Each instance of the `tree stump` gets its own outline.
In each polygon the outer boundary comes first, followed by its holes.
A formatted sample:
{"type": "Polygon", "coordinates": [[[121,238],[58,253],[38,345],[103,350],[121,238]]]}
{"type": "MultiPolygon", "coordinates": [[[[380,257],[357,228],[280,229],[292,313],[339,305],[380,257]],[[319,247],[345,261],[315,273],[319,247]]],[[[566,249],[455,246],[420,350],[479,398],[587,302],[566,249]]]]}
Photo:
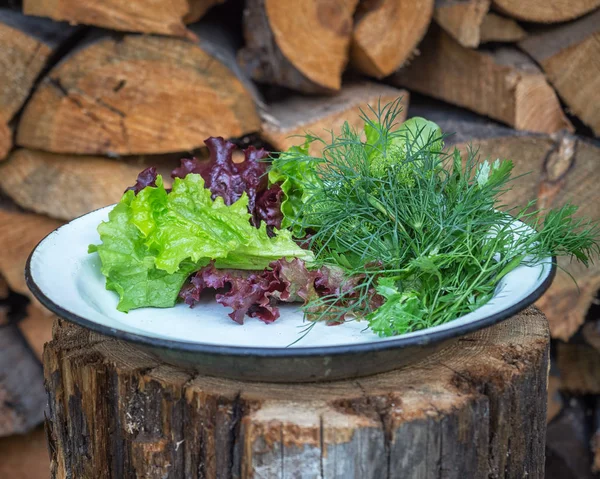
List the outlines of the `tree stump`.
{"type": "Polygon", "coordinates": [[[498,325],[461,338],[433,356],[400,370],[371,377],[327,383],[301,384],[246,383],[207,377],[166,365],[130,345],[57,320],[53,339],[44,352],[46,386],[49,396],[48,432],[54,477],[85,478],[361,478],[543,478],[549,333],[545,317],[533,307],[498,325]]]}

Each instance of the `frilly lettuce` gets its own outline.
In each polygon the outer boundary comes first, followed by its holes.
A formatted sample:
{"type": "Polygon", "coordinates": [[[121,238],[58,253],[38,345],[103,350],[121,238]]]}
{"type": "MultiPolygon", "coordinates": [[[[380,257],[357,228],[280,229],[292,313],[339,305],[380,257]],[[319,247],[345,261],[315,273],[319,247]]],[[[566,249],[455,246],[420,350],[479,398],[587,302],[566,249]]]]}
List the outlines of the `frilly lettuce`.
{"type": "Polygon", "coordinates": [[[277,231],[275,237],[269,237],[264,224],[258,229],[251,225],[247,207],[248,199],[245,194],[228,207],[220,196],[211,200],[211,192],[204,188],[204,181],[200,175],[190,174],[183,179],[176,178],[170,193],[165,190],[161,176],[156,177],[156,187],[146,187],[136,195],[133,191],[127,191],[119,203],[109,214],[109,220],[98,227],[102,244],[90,246],[90,252],[98,251],[102,264],[102,272],[107,279],[106,288],[118,292],[120,299],[118,309],[125,312],[134,308],[150,306],[159,307],[172,307],[181,288],[187,276],[214,260],[217,268],[264,269],[273,261],[282,258],[299,258],[310,262],[313,257],[312,253],[299,247],[292,239],[289,231],[277,231]]]}

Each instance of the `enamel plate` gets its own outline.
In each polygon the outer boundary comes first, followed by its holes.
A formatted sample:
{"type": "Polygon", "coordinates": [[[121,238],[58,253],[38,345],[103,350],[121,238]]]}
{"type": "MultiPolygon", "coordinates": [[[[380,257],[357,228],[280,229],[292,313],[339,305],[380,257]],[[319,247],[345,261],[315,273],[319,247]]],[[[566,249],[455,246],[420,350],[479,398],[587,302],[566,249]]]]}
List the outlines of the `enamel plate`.
{"type": "Polygon", "coordinates": [[[168,309],[144,308],[125,313],[117,311],[117,295],[105,289],[105,280],[101,273],[98,254],[87,254],[88,245],[101,243],[96,226],[107,219],[110,206],[79,217],[49,234],[32,252],[26,267],[26,277],[29,288],[42,304],[61,318],[103,334],[134,343],[171,364],[195,369],[204,374],[231,378],[277,382],[317,381],[356,377],[392,370],[443,347],[453,338],[498,323],[532,304],[550,285],[555,273],[555,267],[550,257],[535,266],[520,266],[507,275],[500,283],[492,300],[474,312],[442,325],[390,338],[380,338],[365,328],[365,323],[353,321],[337,326],[329,326],[319,323],[298,342],[306,325],[297,305],[281,305],[281,318],[270,325],[253,318],[246,318],[244,326],[237,324],[228,317],[229,310],[208,297],[192,309],[182,303],[168,309]]]}

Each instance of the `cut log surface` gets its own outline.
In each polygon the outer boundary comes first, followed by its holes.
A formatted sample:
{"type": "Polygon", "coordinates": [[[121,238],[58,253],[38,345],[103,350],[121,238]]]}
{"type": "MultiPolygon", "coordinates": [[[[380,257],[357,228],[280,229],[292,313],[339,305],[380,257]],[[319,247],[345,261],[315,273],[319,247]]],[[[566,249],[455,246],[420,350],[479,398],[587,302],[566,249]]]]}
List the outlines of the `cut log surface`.
{"type": "Polygon", "coordinates": [[[353,14],[358,0],[334,0],[330,1],[310,0],[248,0],[244,13],[244,36],[247,44],[238,56],[240,62],[249,75],[258,81],[282,86],[309,93],[321,93],[335,91],[341,89],[341,77],[348,60],[348,50],[352,33],[353,14]]]}
{"type": "Polygon", "coordinates": [[[8,479],[49,479],[50,475],[50,463],[46,440],[46,436],[43,428],[40,427],[25,435],[21,435],[0,439],[0,477],[8,479]]]}
{"type": "Polygon", "coordinates": [[[25,283],[24,272],[27,258],[37,243],[49,233],[64,223],[41,215],[19,212],[11,212],[0,209],[0,252],[0,273],[5,279],[12,291],[26,295],[31,295],[25,283]]]}
{"type": "Polygon", "coordinates": [[[0,160],[6,157],[12,143],[12,130],[9,124],[16,112],[20,109],[27,98],[35,81],[55,49],[73,33],[74,29],[64,24],[56,23],[43,19],[37,19],[26,17],[17,12],[11,10],[0,8],[0,86],[0,152],[0,160]]]}
{"type": "Polygon", "coordinates": [[[547,23],[553,23],[562,22],[574,19],[600,7],[600,0],[532,0],[528,1],[518,0],[493,0],[494,7],[505,14],[520,20],[532,22],[547,23]]]}
{"type": "MultiPolygon", "coordinates": [[[[8,310],[3,307],[0,311],[0,437],[8,436],[14,434],[24,434],[42,422],[46,398],[43,385],[43,376],[41,364],[36,358],[22,336],[16,324],[9,322],[6,316],[8,310]]],[[[11,477],[2,475],[1,477],[11,477]]]]}
{"type": "MultiPolygon", "coordinates": [[[[382,106],[402,97],[403,112],[397,121],[403,121],[408,107],[409,95],[407,91],[375,83],[364,82],[344,86],[341,92],[334,96],[309,98],[301,96],[294,96],[272,105],[264,116],[261,133],[261,137],[276,149],[282,151],[294,145],[302,144],[304,140],[301,137],[308,133],[327,139],[331,137],[331,132],[338,135],[344,122],[348,122],[350,126],[359,131],[363,128],[365,122],[361,118],[361,109],[369,114],[368,105],[376,109],[380,101],[382,106]]],[[[311,154],[318,154],[321,150],[320,145],[316,142],[311,145],[311,154]]]]}
{"type": "MultiPolygon", "coordinates": [[[[70,220],[102,207],[118,202],[126,188],[134,184],[138,173],[145,167],[136,164],[136,158],[130,158],[126,162],[93,156],[79,156],[48,153],[35,150],[20,149],[11,154],[11,158],[0,167],[0,188],[21,207],[62,220],[70,220]]],[[[145,163],[153,164],[152,159],[144,159],[145,163]]],[[[170,182],[170,176],[164,177],[168,186],[170,182]]]]}
{"type": "Polygon", "coordinates": [[[469,0],[465,1],[447,0],[437,0],[435,5],[434,18],[439,25],[459,43],[463,46],[473,48],[479,45],[481,37],[482,24],[490,8],[491,0],[469,0]]]}
{"type": "Polygon", "coordinates": [[[600,10],[576,21],[557,27],[549,29],[543,33],[531,36],[519,44],[542,68],[550,81],[571,111],[575,115],[591,128],[596,136],[600,136],[600,110],[597,99],[600,88],[600,10]]]}
{"type": "Polygon", "coordinates": [[[321,477],[325,478],[442,477],[446,479],[472,477],[543,477],[546,418],[546,387],[549,339],[546,320],[540,312],[531,308],[496,326],[472,334],[425,360],[398,371],[356,380],[310,384],[283,384],[247,383],[206,377],[165,365],[132,346],[59,321],[44,355],[46,385],[49,395],[49,432],[54,477],[235,477],[244,478],[321,477]]]}
{"type": "Polygon", "coordinates": [[[513,48],[500,48],[491,53],[480,52],[463,47],[442,30],[434,24],[420,47],[421,55],[413,60],[410,65],[392,76],[392,83],[474,111],[510,125],[519,130],[550,133],[565,129],[572,130],[572,126],[564,114],[557,96],[537,66],[525,55],[513,48]]]}
{"type": "MultiPolygon", "coordinates": [[[[464,151],[470,143],[478,148],[481,159],[509,158],[515,163],[514,176],[518,178],[512,184],[512,190],[501,198],[509,206],[524,206],[531,200],[537,199],[539,207],[546,208],[560,207],[568,202],[580,206],[579,214],[600,222],[600,203],[594,195],[600,182],[600,170],[598,166],[600,146],[585,139],[568,134],[560,135],[548,135],[518,132],[457,109],[435,105],[420,106],[412,103],[408,116],[424,116],[439,124],[445,133],[457,133],[446,142],[455,145],[464,151]]],[[[600,266],[597,262],[587,268],[567,258],[559,258],[559,267],[555,280],[546,294],[537,303],[549,320],[552,337],[566,341],[580,328],[600,286],[600,266]],[[573,282],[571,275],[576,279],[577,285],[573,282]]]]}
{"type": "Polygon", "coordinates": [[[378,1],[364,0],[358,5],[351,45],[351,62],[353,67],[364,74],[377,78],[382,78],[389,75],[395,71],[411,58],[417,46],[424,36],[432,19],[434,0],[423,0],[416,2],[400,0],[382,0],[378,1]]]}
{"type": "Polygon", "coordinates": [[[130,0],[126,1],[116,0],[106,0],[99,2],[88,0],[23,0],[23,10],[26,15],[49,17],[55,20],[67,21],[72,24],[93,25],[109,29],[127,31],[193,37],[192,33],[186,29],[185,23],[190,23],[199,19],[212,6],[225,0],[130,0]]]}
{"type": "Polygon", "coordinates": [[[483,18],[480,29],[480,36],[479,43],[498,42],[505,42],[507,43],[520,41],[527,37],[527,33],[515,20],[490,12],[488,12],[483,18]]]}
{"type": "Polygon", "coordinates": [[[119,39],[101,34],[88,39],[77,50],[54,67],[38,88],[24,110],[19,126],[17,141],[21,146],[61,153],[121,155],[183,151],[203,146],[203,140],[210,136],[237,137],[259,129],[260,123],[251,88],[240,78],[233,53],[215,31],[199,23],[197,33],[202,37],[199,44],[174,38],[126,35],[119,39]]]}

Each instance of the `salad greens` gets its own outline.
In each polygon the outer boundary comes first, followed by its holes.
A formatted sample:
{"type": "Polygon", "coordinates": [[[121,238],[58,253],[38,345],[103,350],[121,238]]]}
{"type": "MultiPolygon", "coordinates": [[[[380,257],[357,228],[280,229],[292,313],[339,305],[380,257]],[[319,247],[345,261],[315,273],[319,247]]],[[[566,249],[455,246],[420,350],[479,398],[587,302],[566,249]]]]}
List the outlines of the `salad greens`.
{"type": "Polygon", "coordinates": [[[312,253],[299,247],[291,238],[291,233],[283,229],[273,237],[268,237],[264,223],[259,229],[251,225],[246,194],[227,207],[220,196],[211,200],[211,192],[204,188],[204,180],[200,175],[191,174],[182,179],[176,178],[170,193],[166,192],[160,175],[155,179],[156,187],[144,187],[136,196],[134,191],[127,191],[119,203],[109,214],[109,221],[101,224],[98,229],[103,244],[90,246],[90,252],[98,251],[102,264],[102,273],[107,277],[107,288],[116,291],[120,298],[118,309],[124,311],[144,306],[169,307],[174,305],[183,284],[189,275],[214,260],[216,267],[249,270],[264,269],[273,261],[285,257],[312,260],[312,253]]]}
{"type": "Polygon", "coordinates": [[[340,135],[323,144],[323,157],[312,157],[299,149],[287,151],[280,159],[279,171],[293,171],[287,164],[299,164],[318,173],[319,181],[304,183],[300,177],[293,178],[304,186],[303,198],[291,211],[299,211],[293,217],[283,211],[287,222],[297,231],[311,231],[310,244],[318,264],[334,264],[344,269],[349,277],[360,275],[363,279],[352,291],[352,301],[333,296],[320,297],[306,305],[307,311],[321,311],[315,320],[333,316],[365,319],[372,330],[382,336],[391,336],[441,324],[473,311],[491,298],[499,281],[520,264],[531,264],[551,255],[570,255],[587,264],[590,256],[599,252],[597,224],[573,218],[577,208],[569,204],[556,211],[535,212],[533,202],[509,214],[499,210],[498,199],[510,187],[511,161],[478,162],[477,151],[470,150],[464,158],[457,149],[449,154],[442,149],[444,137],[436,124],[416,117],[400,125],[394,124],[399,111],[397,102],[375,113],[375,119],[365,116],[365,137],[345,124],[340,135]],[[380,304],[371,300],[375,293],[384,302],[380,304]]]}
{"type": "Polygon", "coordinates": [[[337,324],[349,320],[365,321],[369,328],[380,336],[391,336],[442,324],[477,309],[492,297],[500,280],[519,265],[536,263],[551,255],[568,255],[587,265],[600,251],[598,225],[576,217],[577,207],[568,204],[558,210],[536,211],[534,201],[519,209],[508,209],[499,204],[503,193],[509,190],[513,163],[506,160],[480,161],[476,150],[469,149],[465,155],[444,148],[445,137],[436,123],[417,117],[397,123],[400,100],[363,115],[364,129],[358,132],[345,123],[340,134],[326,140],[308,134],[304,142],[266,161],[266,151],[248,147],[243,163],[232,162],[235,145],[221,138],[208,138],[209,162],[187,159],[171,175],[176,179],[169,193],[154,169],[146,169],[98,229],[103,244],[89,248],[100,255],[107,288],[120,294],[119,310],[126,311],[143,306],[170,307],[179,299],[193,307],[205,289],[216,291],[215,300],[234,310],[229,316],[240,324],[247,315],[269,323],[278,319],[278,301],[303,301],[307,319],[337,324]],[[317,142],[323,154],[312,157],[309,146],[317,142]]]}

